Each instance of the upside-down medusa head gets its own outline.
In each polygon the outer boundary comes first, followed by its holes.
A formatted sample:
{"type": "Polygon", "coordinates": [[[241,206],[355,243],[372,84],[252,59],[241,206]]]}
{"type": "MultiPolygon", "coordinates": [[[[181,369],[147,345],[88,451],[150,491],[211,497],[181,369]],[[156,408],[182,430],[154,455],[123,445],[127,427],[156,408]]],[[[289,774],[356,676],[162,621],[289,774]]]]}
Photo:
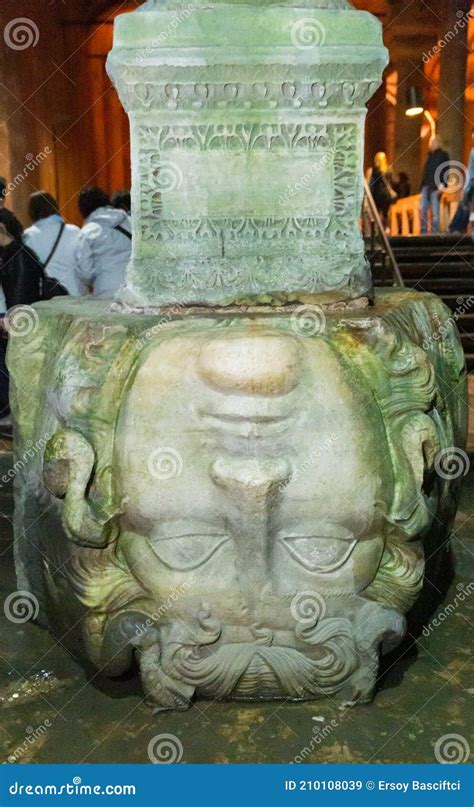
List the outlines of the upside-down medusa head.
{"type": "Polygon", "coordinates": [[[443,308],[433,298],[431,320],[414,305],[410,318],[396,308],[379,319],[350,318],[334,327],[329,315],[321,332],[309,337],[298,332],[294,319],[227,317],[217,321],[186,318],[131,332],[121,325],[79,323],[70,328],[48,386],[48,433],[53,435],[45,451],[43,500],[51,496],[63,530],[63,540],[46,541],[42,551],[51,561],[44,581],[49,596],[61,597],[62,585],[72,586],[78,609],[85,609],[83,633],[86,655],[115,674],[128,668],[135,648],[141,656],[142,676],[153,698],[164,707],[186,705],[194,693],[244,697],[310,697],[339,689],[357,670],[361,642],[395,644],[404,633],[402,616],[414,604],[423,582],[425,546],[430,557],[444,539],[454,510],[453,480],[435,472],[436,456],[458,442],[463,400],[459,385],[463,364],[453,329],[445,326],[442,339],[433,338],[433,321],[447,319],[443,308]],[[441,383],[438,371],[441,360],[449,369],[441,383]]]}

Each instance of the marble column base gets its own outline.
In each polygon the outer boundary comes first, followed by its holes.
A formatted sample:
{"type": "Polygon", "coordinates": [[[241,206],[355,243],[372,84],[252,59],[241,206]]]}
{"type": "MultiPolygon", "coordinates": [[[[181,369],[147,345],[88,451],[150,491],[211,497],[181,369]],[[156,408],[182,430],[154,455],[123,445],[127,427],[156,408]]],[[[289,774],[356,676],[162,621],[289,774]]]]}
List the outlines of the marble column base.
{"type": "Polygon", "coordinates": [[[313,305],[248,311],[138,315],[114,312],[104,303],[61,299],[12,312],[9,351],[16,447],[16,559],[19,589],[30,591],[38,601],[38,620],[69,643],[71,650],[113,677],[126,672],[136,654],[148,700],[163,710],[187,708],[194,697],[297,700],[332,695],[348,703],[372,698],[380,655],[396,647],[406,631],[405,613],[418,607],[427,556],[443,575],[443,547],[455,513],[466,428],[466,383],[463,354],[449,311],[431,294],[384,291],[371,309],[330,311],[313,305]]]}

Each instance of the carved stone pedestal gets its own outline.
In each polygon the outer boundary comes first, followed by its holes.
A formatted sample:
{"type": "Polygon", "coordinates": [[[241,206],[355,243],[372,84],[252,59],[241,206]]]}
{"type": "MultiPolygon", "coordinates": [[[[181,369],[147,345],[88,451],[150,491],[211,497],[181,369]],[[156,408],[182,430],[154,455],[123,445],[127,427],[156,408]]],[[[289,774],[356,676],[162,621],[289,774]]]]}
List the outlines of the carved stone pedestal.
{"type": "Polygon", "coordinates": [[[385,292],[372,309],[333,312],[314,306],[269,310],[165,311],[156,316],[111,313],[107,304],[62,300],[36,305],[34,321],[25,322],[21,310],[12,315],[9,366],[12,373],[17,465],[16,555],[20,588],[33,592],[40,602],[39,619],[76,652],[113,676],[126,672],[136,653],[145,690],[158,709],[187,708],[194,697],[253,699],[311,699],[330,694],[349,702],[371,699],[381,653],[395,647],[405,634],[405,614],[418,601],[427,558],[442,564],[441,550],[453,518],[466,420],[464,360],[448,310],[432,295],[385,292]]]}
{"type": "Polygon", "coordinates": [[[362,155],[366,104],[377,88],[388,60],[379,21],[368,13],[357,11],[345,0],[288,0],[284,2],[197,0],[191,4],[181,0],[149,1],[136,11],[115,18],[114,46],[106,65],[130,119],[133,190],[133,254],[121,300],[132,307],[173,304],[226,303],[252,295],[301,292],[319,293],[328,301],[351,300],[371,294],[372,282],[358,223],[363,195],[362,155]]]}

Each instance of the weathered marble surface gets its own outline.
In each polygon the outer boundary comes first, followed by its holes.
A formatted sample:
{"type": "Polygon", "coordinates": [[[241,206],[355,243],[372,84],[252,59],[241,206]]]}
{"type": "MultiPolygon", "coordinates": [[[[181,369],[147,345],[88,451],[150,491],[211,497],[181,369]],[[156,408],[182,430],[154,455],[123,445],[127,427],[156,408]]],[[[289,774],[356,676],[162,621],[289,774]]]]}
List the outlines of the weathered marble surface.
{"type": "Polygon", "coordinates": [[[137,11],[119,16],[115,22],[114,46],[108,58],[108,70],[130,119],[133,186],[133,254],[121,300],[131,305],[159,305],[173,303],[225,303],[240,297],[277,292],[319,292],[328,300],[352,299],[371,294],[372,284],[358,223],[363,193],[362,164],[366,104],[379,85],[387,59],[380,22],[369,13],[357,11],[346,0],[320,0],[316,2],[168,2],[141,5],[137,11]]]}
{"type": "Polygon", "coordinates": [[[40,619],[78,654],[114,675],[127,671],[136,652],[145,691],[158,708],[186,708],[195,695],[207,697],[313,699],[329,693],[351,702],[371,698],[380,654],[397,645],[405,631],[404,615],[418,599],[427,556],[442,565],[441,549],[454,516],[459,476],[440,472],[440,459],[448,449],[464,445],[466,424],[465,377],[462,351],[447,309],[431,294],[385,292],[373,309],[329,313],[316,306],[280,312],[195,314],[178,310],[153,317],[111,313],[105,304],[60,299],[38,305],[34,327],[13,312],[9,356],[16,426],[16,554],[20,588],[32,591],[40,600],[40,619]],[[19,462],[28,450],[34,456],[26,463],[19,462]]]}

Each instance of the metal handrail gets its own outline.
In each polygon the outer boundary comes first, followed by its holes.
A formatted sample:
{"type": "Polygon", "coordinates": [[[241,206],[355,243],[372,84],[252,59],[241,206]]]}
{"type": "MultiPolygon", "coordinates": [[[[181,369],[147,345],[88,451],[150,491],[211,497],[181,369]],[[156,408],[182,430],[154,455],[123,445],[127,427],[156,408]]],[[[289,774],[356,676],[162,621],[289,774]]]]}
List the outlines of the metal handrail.
{"type": "Polygon", "coordinates": [[[379,239],[382,243],[382,247],[385,254],[389,259],[392,269],[392,274],[394,286],[405,287],[405,285],[394,253],[388,238],[370,189],[366,179],[364,177],[364,185],[365,197],[364,202],[367,202],[368,211],[370,216],[371,228],[371,243],[373,248],[376,232],[379,239]]]}

